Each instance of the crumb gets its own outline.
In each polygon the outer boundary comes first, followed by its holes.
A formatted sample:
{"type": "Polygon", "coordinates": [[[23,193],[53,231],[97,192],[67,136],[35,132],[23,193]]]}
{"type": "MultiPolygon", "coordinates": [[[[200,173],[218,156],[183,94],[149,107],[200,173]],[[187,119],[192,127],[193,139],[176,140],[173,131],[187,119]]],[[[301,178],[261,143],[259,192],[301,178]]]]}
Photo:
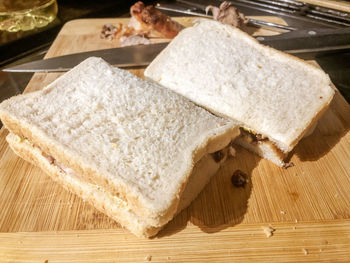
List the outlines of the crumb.
{"type": "Polygon", "coordinates": [[[296,165],[292,162],[287,162],[289,163],[284,163],[282,166],[282,168],[288,169],[287,168],[295,166],[296,165]]]}
{"type": "Polygon", "coordinates": [[[150,261],[152,260],[152,256],[151,255],[147,255],[145,258],[145,260],[150,261]]]}
{"type": "Polygon", "coordinates": [[[244,188],[247,182],[248,182],[246,174],[240,170],[236,170],[233,174],[231,178],[231,183],[236,187],[240,187],[244,188]]]}
{"type": "Polygon", "coordinates": [[[303,253],[306,255],[308,255],[308,250],[307,250],[304,248],[302,248],[303,253]]]}
{"type": "Polygon", "coordinates": [[[46,260],[45,259],[44,263],[48,263],[50,261],[46,260]]]}
{"type": "Polygon", "coordinates": [[[321,249],[320,247],[319,252],[323,252],[322,247],[321,249]]]}
{"type": "Polygon", "coordinates": [[[15,136],[15,141],[18,143],[22,142],[22,138],[20,136],[16,135],[15,136]]]}
{"type": "Polygon", "coordinates": [[[267,237],[269,238],[270,237],[274,234],[272,233],[276,231],[275,230],[272,226],[267,226],[269,227],[262,227],[263,230],[266,236],[267,237]]]}
{"type": "Polygon", "coordinates": [[[236,153],[235,147],[234,149],[232,146],[229,146],[229,152],[230,156],[235,157],[236,153]]]}
{"type": "Polygon", "coordinates": [[[339,194],[337,193],[333,196],[336,198],[340,197],[339,196],[339,194]]]}
{"type": "Polygon", "coordinates": [[[295,219],[295,223],[298,223],[298,219],[295,219]]]}
{"type": "Polygon", "coordinates": [[[215,162],[219,163],[225,156],[223,152],[221,150],[213,153],[212,152],[212,156],[215,162]]]}
{"type": "Polygon", "coordinates": [[[282,210],[279,212],[284,215],[286,214],[286,212],[282,210]]]}
{"type": "Polygon", "coordinates": [[[291,228],[294,230],[296,230],[296,227],[294,226],[291,228]]]}
{"type": "Polygon", "coordinates": [[[170,260],[172,258],[169,256],[168,255],[167,260],[170,260]]]}

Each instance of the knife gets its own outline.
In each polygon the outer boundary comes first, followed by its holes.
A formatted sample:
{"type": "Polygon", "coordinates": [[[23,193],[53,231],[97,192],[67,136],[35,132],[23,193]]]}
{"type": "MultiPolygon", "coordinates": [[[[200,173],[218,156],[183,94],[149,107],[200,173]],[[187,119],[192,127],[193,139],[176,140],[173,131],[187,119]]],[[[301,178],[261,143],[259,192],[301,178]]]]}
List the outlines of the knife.
{"type": "MultiPolygon", "coordinates": [[[[93,56],[101,57],[112,65],[125,68],[141,66],[146,66],[151,63],[154,58],[169,44],[167,43],[158,43],[156,44],[131,46],[118,48],[105,49],[78,53],[40,60],[34,61],[27,63],[3,69],[6,72],[60,72],[69,70],[87,58],[93,56]]],[[[313,59],[324,54],[348,51],[350,50],[350,27],[336,29],[329,29],[319,28],[304,30],[297,30],[274,36],[257,36],[256,39],[262,44],[275,48],[304,59],[313,59]]]]}

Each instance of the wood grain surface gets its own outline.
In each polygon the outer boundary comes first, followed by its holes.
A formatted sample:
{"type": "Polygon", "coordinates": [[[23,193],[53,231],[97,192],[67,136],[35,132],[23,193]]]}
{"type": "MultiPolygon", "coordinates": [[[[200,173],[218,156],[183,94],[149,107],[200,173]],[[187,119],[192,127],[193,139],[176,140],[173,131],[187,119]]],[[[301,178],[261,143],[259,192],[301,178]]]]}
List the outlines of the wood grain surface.
{"type": "Polygon", "coordinates": [[[306,222],[297,224],[295,228],[286,223],[276,223],[272,225],[275,229],[274,236],[267,238],[261,234],[264,224],[243,224],[228,228],[217,233],[204,236],[200,229],[194,226],[188,226],[186,230],[179,233],[149,240],[139,239],[132,235],[128,235],[122,230],[118,229],[79,231],[41,232],[11,233],[0,234],[0,258],[10,261],[29,262],[148,262],[255,262],[349,262],[350,240],[350,221],[326,221],[319,223],[306,222]]]}
{"type": "MultiPolygon", "coordinates": [[[[0,262],[148,262],[212,262],[253,261],[296,262],[300,261],[329,262],[350,262],[350,107],[338,91],[330,107],[321,119],[313,135],[303,139],[297,146],[290,157],[295,167],[283,169],[237,146],[237,157],[228,159],[222,168],[192,204],[169,223],[155,238],[148,240],[137,238],[121,228],[113,221],[55,183],[39,169],[19,158],[10,150],[5,140],[7,132],[3,127],[0,132],[0,262]],[[247,173],[249,181],[245,188],[235,188],[230,181],[231,175],[237,168],[247,173]],[[275,230],[272,237],[267,238],[262,227],[272,226],[275,230]]],[[[118,42],[99,39],[100,28],[106,23],[127,23],[127,19],[85,19],[68,22],[57,37],[46,57],[50,57],[82,51],[118,46],[118,42]]],[[[25,92],[41,89],[61,74],[55,73],[34,75],[25,92]]],[[[279,32],[252,29],[257,34],[275,34],[279,32]]],[[[192,19],[179,17],[179,22],[189,25],[192,19]]],[[[284,23],[278,18],[258,17],[280,23],[284,23]]],[[[143,69],[135,69],[133,73],[142,77],[143,69]]]]}

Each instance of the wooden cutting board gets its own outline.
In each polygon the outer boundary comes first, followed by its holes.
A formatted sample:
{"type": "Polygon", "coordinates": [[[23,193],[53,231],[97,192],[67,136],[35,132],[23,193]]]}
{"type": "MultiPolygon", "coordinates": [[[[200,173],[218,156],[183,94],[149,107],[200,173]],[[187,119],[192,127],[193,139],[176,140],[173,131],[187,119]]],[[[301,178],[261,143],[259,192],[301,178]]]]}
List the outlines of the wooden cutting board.
{"type": "MultiPolygon", "coordinates": [[[[138,238],[121,228],[113,221],[55,183],[39,169],[19,158],[9,149],[5,140],[7,132],[3,127],[0,132],[0,262],[78,262],[82,261],[99,262],[187,262],[278,261],[290,262],[305,261],[345,262],[350,260],[350,107],[338,91],[331,106],[319,123],[313,135],[302,140],[293,152],[291,160],[296,165],[285,170],[239,147],[235,158],[230,158],[195,201],[164,228],[157,237],[149,240],[138,238]],[[230,181],[231,175],[237,169],[244,171],[250,179],[245,188],[235,188],[230,181]],[[272,237],[267,238],[262,228],[272,226],[275,230],[272,237]]],[[[115,47],[119,42],[100,39],[99,32],[105,23],[127,23],[128,19],[85,19],[68,22],[63,28],[45,57],[50,57],[82,51],[115,47]]],[[[45,74],[35,74],[25,92],[41,89],[60,75],[55,73],[45,74]]],[[[259,29],[255,34],[277,34],[278,32],[259,29]]],[[[284,23],[280,18],[258,17],[273,22],[284,23]]],[[[190,18],[178,18],[185,25],[192,23],[190,18]]],[[[132,71],[142,77],[143,68],[132,71]]]]}

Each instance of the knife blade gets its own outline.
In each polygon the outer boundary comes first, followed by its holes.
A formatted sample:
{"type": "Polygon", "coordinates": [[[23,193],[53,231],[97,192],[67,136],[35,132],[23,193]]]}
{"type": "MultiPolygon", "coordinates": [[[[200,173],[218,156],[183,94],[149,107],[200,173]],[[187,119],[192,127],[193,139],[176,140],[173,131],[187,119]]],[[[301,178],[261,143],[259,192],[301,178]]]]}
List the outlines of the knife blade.
{"type": "Polygon", "coordinates": [[[139,45],[116,48],[105,49],[83,52],[76,53],[40,60],[33,61],[12,67],[3,69],[6,72],[62,72],[67,71],[86,59],[93,56],[100,57],[109,63],[118,67],[122,67],[147,66],[169,43],[155,43],[157,44],[143,45],[139,45]]]}
{"type": "MultiPolygon", "coordinates": [[[[67,71],[89,57],[94,56],[100,57],[115,66],[125,68],[139,66],[146,66],[151,63],[154,58],[169,44],[167,43],[158,43],[156,44],[131,46],[118,48],[105,49],[78,53],[39,60],[3,69],[6,72],[58,72],[67,71]]],[[[350,27],[338,29],[322,29],[318,28],[314,29],[292,31],[283,34],[272,36],[257,36],[256,39],[262,44],[275,48],[304,59],[312,59],[322,54],[349,51],[350,49],[350,27]]]]}

